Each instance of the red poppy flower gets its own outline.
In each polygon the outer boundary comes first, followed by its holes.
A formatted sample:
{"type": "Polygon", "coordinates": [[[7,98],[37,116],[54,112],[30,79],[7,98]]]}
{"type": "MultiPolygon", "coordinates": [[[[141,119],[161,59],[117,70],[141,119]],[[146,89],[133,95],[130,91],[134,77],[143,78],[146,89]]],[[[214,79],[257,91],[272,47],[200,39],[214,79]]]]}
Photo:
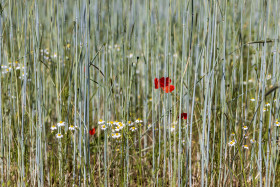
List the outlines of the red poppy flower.
{"type": "Polygon", "coordinates": [[[158,89],[159,87],[163,88],[167,86],[169,86],[170,82],[171,84],[171,79],[168,77],[161,77],[160,79],[156,78],[154,79],[155,89],[158,89]]]}
{"type": "MultiPolygon", "coordinates": [[[[186,120],[187,118],[187,113],[181,113],[181,119],[182,119],[186,120]]],[[[179,116],[178,117],[179,119],[179,116]]]]}
{"type": "Polygon", "coordinates": [[[95,133],[95,128],[94,128],[90,130],[89,129],[89,134],[92,135],[96,134],[95,133]]]}
{"type": "Polygon", "coordinates": [[[168,77],[164,78],[166,77],[162,77],[159,79],[160,85],[160,87],[163,88],[167,86],[169,86],[170,82],[171,84],[171,79],[168,77]]]}
{"type": "Polygon", "coordinates": [[[173,85],[170,85],[166,86],[162,88],[165,92],[165,93],[169,93],[173,91],[175,88],[175,86],[173,85]]]}
{"type": "Polygon", "coordinates": [[[155,89],[158,89],[159,87],[159,85],[158,78],[156,78],[154,79],[155,89]]]}

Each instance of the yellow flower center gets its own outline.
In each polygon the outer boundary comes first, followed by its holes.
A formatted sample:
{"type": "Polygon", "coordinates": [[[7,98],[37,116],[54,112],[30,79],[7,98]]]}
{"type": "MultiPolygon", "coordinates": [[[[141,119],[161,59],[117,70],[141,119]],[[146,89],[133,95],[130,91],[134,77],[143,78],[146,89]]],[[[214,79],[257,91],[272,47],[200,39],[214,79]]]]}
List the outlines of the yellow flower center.
{"type": "Polygon", "coordinates": [[[61,120],[59,123],[63,123],[61,120]]]}

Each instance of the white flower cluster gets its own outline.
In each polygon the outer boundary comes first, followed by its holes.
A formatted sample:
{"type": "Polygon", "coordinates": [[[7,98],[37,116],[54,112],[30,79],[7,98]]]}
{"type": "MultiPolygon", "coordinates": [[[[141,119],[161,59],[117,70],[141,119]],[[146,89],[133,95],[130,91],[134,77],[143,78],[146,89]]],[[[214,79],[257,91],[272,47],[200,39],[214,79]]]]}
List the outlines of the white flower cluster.
{"type": "MultiPolygon", "coordinates": [[[[56,125],[52,125],[50,129],[51,129],[51,131],[57,130],[59,127],[59,131],[56,135],[56,138],[60,139],[61,138],[64,136],[61,134],[61,132],[60,128],[65,126],[66,124],[67,123],[63,121],[59,121],[56,125]]],[[[69,128],[69,130],[73,131],[79,127],[72,125],[70,125],[69,128]]]]}
{"type": "Polygon", "coordinates": [[[139,118],[134,121],[135,122],[129,121],[125,122],[113,121],[109,121],[107,122],[101,119],[98,121],[98,125],[99,125],[101,130],[103,131],[107,130],[111,132],[111,137],[114,139],[120,140],[120,137],[121,139],[123,133],[123,129],[127,126],[128,131],[134,132],[138,130],[139,126],[141,126],[141,122],[142,123],[144,122],[139,118]]]}

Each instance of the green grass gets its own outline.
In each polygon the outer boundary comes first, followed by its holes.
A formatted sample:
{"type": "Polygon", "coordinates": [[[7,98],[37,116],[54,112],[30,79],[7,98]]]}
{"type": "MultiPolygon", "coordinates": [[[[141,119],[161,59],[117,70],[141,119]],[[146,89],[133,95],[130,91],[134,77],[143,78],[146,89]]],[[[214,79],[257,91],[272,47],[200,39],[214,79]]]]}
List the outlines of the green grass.
{"type": "Polygon", "coordinates": [[[122,0],[108,1],[86,0],[79,1],[35,0],[28,1],[18,0],[2,0],[0,8],[0,62],[1,66],[0,91],[0,186],[187,186],[279,186],[279,131],[277,121],[279,117],[279,13],[279,2],[275,0],[242,0],[222,1],[190,0],[162,1],[158,0],[132,1],[122,0]],[[163,89],[155,89],[154,78],[169,77],[175,88],[171,93],[165,93],[163,89]],[[112,125],[110,121],[117,121],[126,124],[117,132],[112,132],[117,125],[112,125]],[[106,130],[97,122],[101,119],[105,121],[106,130]],[[188,119],[177,118],[182,113],[187,113],[188,119]],[[93,127],[97,131],[93,136],[88,133],[93,127]],[[57,127],[60,121],[65,122],[65,126],[57,127]],[[134,123],[139,117],[143,122],[134,123]],[[132,126],[128,126],[128,121],[134,122],[132,126]],[[235,146],[228,145],[234,140],[235,146]],[[57,129],[51,131],[53,124],[57,129]],[[57,138],[59,132],[63,137],[57,138]]]}

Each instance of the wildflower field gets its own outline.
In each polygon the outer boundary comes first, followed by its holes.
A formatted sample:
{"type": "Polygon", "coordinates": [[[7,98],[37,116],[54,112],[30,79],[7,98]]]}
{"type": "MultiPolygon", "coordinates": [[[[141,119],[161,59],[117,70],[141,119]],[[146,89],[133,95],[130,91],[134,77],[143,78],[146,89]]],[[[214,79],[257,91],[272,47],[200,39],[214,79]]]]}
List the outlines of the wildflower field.
{"type": "Polygon", "coordinates": [[[99,187],[124,186],[264,186],[280,186],[280,139],[279,134],[280,118],[279,114],[280,98],[279,92],[280,66],[279,59],[280,0],[0,0],[0,186],[95,186],[99,187]]]}

